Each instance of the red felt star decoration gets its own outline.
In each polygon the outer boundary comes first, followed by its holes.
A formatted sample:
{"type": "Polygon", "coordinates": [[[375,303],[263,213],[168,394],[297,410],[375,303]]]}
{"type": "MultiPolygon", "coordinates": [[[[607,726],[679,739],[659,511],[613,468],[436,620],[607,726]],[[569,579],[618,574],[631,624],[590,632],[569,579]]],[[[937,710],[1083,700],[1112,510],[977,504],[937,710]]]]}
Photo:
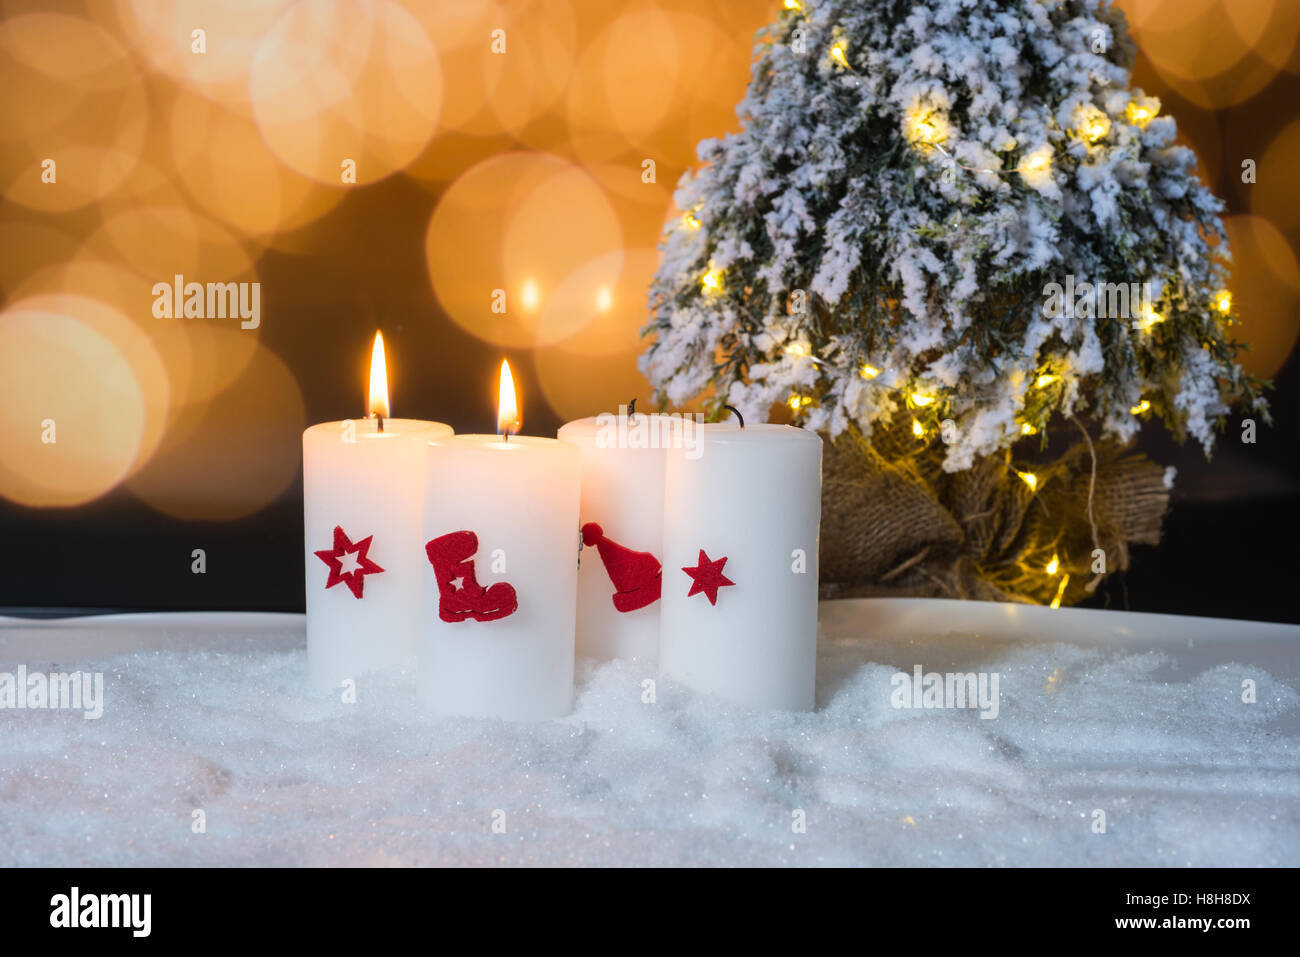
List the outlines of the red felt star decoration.
{"type": "Polygon", "coordinates": [[[700,549],[697,567],[683,567],[682,570],[692,578],[693,582],[687,597],[703,592],[712,605],[716,605],[718,590],[722,587],[736,584],[722,574],[722,568],[729,559],[725,557],[715,561],[710,560],[703,549],[700,549]]]}
{"type": "Polygon", "coordinates": [[[373,534],[353,544],[340,526],[335,526],[333,548],[315,551],[314,554],[329,566],[329,575],[325,587],[330,588],[340,583],[345,583],[357,599],[363,598],[364,575],[384,572],[383,568],[366,556],[373,539],[373,534]],[[345,560],[350,567],[344,571],[345,560]]]}

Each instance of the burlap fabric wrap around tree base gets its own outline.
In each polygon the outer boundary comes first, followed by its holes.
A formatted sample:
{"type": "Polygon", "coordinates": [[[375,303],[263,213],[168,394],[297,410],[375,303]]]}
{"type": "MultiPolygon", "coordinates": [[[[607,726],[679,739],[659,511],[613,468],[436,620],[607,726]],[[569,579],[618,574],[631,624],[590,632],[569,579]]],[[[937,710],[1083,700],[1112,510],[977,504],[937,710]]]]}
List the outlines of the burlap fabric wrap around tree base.
{"type": "MultiPolygon", "coordinates": [[[[1169,495],[1162,468],[1143,456],[1102,441],[1087,442],[1082,430],[1059,457],[1029,465],[1017,457],[1016,466],[1037,476],[1036,494],[1003,456],[992,456],[959,473],[945,473],[941,466],[945,450],[940,440],[917,441],[908,419],[875,431],[869,441],[853,431],[824,447],[820,569],[823,598],[882,596],[963,598],[1048,604],[1061,592],[1061,605],[1085,599],[1102,579],[1096,548],[1103,550],[1105,574],[1129,567],[1129,544],[1157,544],[1169,495]],[[1054,574],[1047,571],[1054,556],[1059,561],[1054,574]]],[[[1069,440],[1063,431],[1053,444],[1069,440]]]]}

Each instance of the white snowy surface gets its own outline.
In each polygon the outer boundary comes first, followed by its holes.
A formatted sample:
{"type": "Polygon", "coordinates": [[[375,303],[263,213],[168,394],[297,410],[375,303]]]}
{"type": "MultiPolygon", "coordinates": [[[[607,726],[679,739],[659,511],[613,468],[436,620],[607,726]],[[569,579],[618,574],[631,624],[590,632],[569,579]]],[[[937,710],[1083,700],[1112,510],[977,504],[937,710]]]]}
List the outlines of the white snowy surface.
{"type": "MultiPolygon", "coordinates": [[[[1300,857],[1300,755],[1295,630],[1276,629],[1196,657],[1183,654],[1184,640],[1124,643],[968,633],[910,637],[852,637],[853,607],[821,640],[818,711],[808,714],[748,712],[659,680],[655,704],[642,703],[644,670],[628,662],[581,666],[574,713],[540,725],[436,718],[419,711],[409,674],[366,679],[354,705],[308,690],[301,632],[166,640],[158,647],[106,657],[68,657],[76,642],[46,642],[58,658],[21,657],[30,670],[103,670],[106,708],[98,721],[70,711],[0,710],[0,865],[532,865],[1294,865],[1300,857]],[[1001,696],[999,717],[981,720],[978,710],[898,710],[891,706],[891,675],[917,664],[930,671],[998,671],[1001,696]],[[1257,703],[1242,703],[1242,680],[1256,681],[1257,703]],[[206,813],[206,834],[191,833],[193,810],[206,813]],[[1106,833],[1094,833],[1095,810],[1105,811],[1106,833]],[[505,834],[492,831],[496,811],[504,811],[505,834]],[[795,811],[803,811],[807,830],[794,832],[795,811]]],[[[7,641],[0,627],[0,670],[12,671],[31,634],[7,641]]],[[[121,631],[97,644],[121,649],[121,631]]]]}

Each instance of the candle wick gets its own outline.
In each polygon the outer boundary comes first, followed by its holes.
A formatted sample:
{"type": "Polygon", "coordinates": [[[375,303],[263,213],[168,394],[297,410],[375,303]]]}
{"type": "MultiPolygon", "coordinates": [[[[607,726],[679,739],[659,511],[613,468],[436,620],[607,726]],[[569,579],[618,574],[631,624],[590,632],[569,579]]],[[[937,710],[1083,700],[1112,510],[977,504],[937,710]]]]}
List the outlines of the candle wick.
{"type": "Polygon", "coordinates": [[[739,410],[733,406],[729,405],[725,405],[724,408],[734,414],[739,421],[739,426],[743,431],[745,424],[743,416],[739,410]]]}
{"type": "Polygon", "coordinates": [[[384,432],[384,416],[380,413],[377,412],[373,414],[377,420],[377,430],[380,434],[384,432]]]}
{"type": "Polygon", "coordinates": [[[627,417],[627,421],[630,423],[635,416],[635,406],[638,399],[634,397],[628,404],[627,417]]]}

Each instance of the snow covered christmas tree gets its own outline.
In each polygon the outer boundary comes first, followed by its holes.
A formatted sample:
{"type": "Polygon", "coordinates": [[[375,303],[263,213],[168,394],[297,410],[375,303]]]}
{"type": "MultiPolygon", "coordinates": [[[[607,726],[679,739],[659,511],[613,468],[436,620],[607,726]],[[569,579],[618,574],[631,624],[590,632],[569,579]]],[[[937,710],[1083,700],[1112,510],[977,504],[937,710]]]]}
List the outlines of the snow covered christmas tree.
{"type": "Polygon", "coordinates": [[[706,396],[762,419],[774,403],[787,403],[800,423],[831,435],[901,428],[938,447],[946,473],[968,469],[992,452],[1042,440],[1054,416],[1086,415],[1105,436],[1127,442],[1149,416],[1209,449],[1230,405],[1243,400],[1267,417],[1261,386],[1237,366],[1220,201],[1196,177],[1193,151],[1175,143],[1176,123],[1129,81],[1134,52],[1122,15],[1105,0],[787,0],[778,21],[763,32],[748,92],[738,109],[743,132],[700,144],[701,169],[684,177],[676,196],[683,215],[669,234],[651,295],[653,341],[641,365],[662,398],[679,405],[706,396]]]}

